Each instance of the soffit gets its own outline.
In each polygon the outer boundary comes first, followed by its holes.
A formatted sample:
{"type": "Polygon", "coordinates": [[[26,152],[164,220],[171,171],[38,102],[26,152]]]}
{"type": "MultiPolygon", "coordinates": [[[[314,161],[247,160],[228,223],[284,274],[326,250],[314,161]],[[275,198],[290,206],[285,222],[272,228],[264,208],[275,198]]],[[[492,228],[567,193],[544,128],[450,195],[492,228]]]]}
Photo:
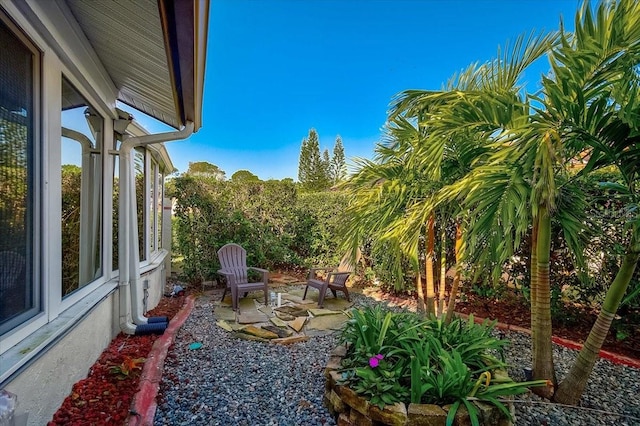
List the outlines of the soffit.
{"type": "Polygon", "coordinates": [[[163,31],[157,0],[66,0],[67,4],[112,80],[118,91],[119,100],[175,128],[179,128],[184,124],[174,94],[171,71],[168,63],[163,31]]]}

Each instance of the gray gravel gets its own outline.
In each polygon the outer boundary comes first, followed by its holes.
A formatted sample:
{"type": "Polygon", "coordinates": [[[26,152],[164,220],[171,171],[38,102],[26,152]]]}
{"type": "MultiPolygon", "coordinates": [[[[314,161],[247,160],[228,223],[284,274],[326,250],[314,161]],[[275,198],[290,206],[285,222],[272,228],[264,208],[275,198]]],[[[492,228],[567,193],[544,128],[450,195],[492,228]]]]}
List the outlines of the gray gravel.
{"type": "MultiPolygon", "coordinates": [[[[216,325],[212,313],[214,305],[205,299],[201,299],[177,335],[175,344],[170,350],[165,365],[154,425],[336,425],[335,421],[323,405],[324,379],[323,372],[329,353],[336,345],[336,336],[313,337],[307,342],[284,346],[235,339],[216,325]],[[188,350],[191,342],[202,342],[202,349],[188,350]]],[[[548,403],[532,394],[518,396],[515,404],[517,425],[640,425],[640,370],[600,360],[596,365],[579,407],[563,407],[548,403]]],[[[516,380],[524,380],[522,368],[531,364],[530,337],[519,333],[507,332],[500,334],[511,341],[507,354],[507,362],[514,366],[510,371],[510,376],[516,380]]],[[[558,377],[562,378],[577,355],[576,351],[555,345],[554,353],[558,377]]],[[[370,298],[354,293],[352,298],[360,306],[380,303],[370,298]]]]}

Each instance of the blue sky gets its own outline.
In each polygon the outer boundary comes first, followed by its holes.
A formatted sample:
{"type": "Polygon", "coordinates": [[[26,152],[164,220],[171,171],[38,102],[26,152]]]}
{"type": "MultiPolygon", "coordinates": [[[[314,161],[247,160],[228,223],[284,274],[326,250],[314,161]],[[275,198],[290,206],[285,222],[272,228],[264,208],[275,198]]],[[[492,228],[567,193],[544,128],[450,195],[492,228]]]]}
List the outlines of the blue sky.
{"type": "MultiPolygon", "coordinates": [[[[498,46],[524,32],[558,29],[561,14],[570,29],[579,0],[217,0],[212,0],[205,87],[203,127],[187,141],[166,144],[176,168],[181,172],[186,171],[189,162],[206,161],[216,165],[226,172],[228,179],[236,170],[248,170],[264,179],[296,178],[301,141],[312,127],[319,133],[321,149],[332,150],[337,134],[342,137],[347,158],[360,157],[371,158],[385,121],[388,106],[393,96],[406,89],[440,89],[450,76],[476,61],[484,62],[495,56],[498,46]]],[[[545,60],[525,77],[530,87],[534,87],[548,67],[545,60]]],[[[162,130],[157,124],[140,120],[151,131],[162,130]]]]}

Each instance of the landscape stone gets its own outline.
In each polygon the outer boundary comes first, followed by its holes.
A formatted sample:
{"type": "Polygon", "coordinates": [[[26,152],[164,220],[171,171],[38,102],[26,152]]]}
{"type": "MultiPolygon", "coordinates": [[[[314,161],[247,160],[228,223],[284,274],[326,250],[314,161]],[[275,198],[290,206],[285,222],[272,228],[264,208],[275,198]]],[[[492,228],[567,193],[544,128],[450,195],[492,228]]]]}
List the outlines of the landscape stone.
{"type": "Polygon", "coordinates": [[[247,326],[242,328],[242,332],[255,336],[265,339],[273,339],[277,338],[282,337],[275,333],[266,329],[253,326],[247,326]]]}
{"type": "Polygon", "coordinates": [[[321,337],[330,335],[336,333],[336,331],[334,330],[323,330],[315,329],[311,330],[306,328],[305,333],[305,334],[311,337],[321,337]]]}
{"type": "Polygon", "coordinates": [[[277,312],[279,312],[287,314],[296,317],[307,317],[308,315],[308,310],[305,308],[296,305],[294,306],[283,306],[273,309],[277,312]]]}
{"type": "Polygon", "coordinates": [[[346,345],[339,345],[331,351],[331,355],[333,356],[337,356],[342,357],[346,356],[347,350],[347,349],[346,345]]]}
{"type": "Polygon", "coordinates": [[[407,420],[407,412],[405,404],[401,402],[398,402],[392,405],[385,405],[382,411],[377,405],[371,405],[369,413],[373,421],[382,423],[386,425],[400,426],[406,424],[407,420]]]}
{"type": "Polygon", "coordinates": [[[292,335],[293,333],[292,331],[284,328],[280,328],[275,326],[265,325],[264,324],[261,328],[269,331],[275,334],[280,338],[288,337],[292,335]]]}
{"type": "Polygon", "coordinates": [[[257,310],[255,299],[250,297],[246,297],[244,298],[240,298],[238,302],[238,307],[240,311],[247,310],[257,310]]]}
{"type": "Polygon", "coordinates": [[[226,320],[220,320],[216,322],[216,326],[217,325],[225,330],[229,332],[233,331],[233,329],[226,320]]]}
{"type": "Polygon", "coordinates": [[[307,317],[297,317],[295,320],[287,322],[289,323],[287,324],[297,332],[301,331],[307,319],[307,317]]]}
{"type": "Polygon", "coordinates": [[[284,321],[293,321],[296,317],[286,313],[280,312],[276,310],[274,312],[277,318],[284,321]]]}
{"type": "Polygon", "coordinates": [[[325,309],[336,311],[343,311],[348,309],[353,306],[353,302],[350,302],[343,298],[341,293],[338,293],[338,298],[329,297],[325,298],[323,305],[325,309]]]}
{"type": "Polygon", "coordinates": [[[370,405],[369,401],[358,395],[353,390],[346,386],[336,386],[335,389],[336,393],[341,397],[344,402],[352,408],[352,411],[356,410],[362,414],[367,415],[369,411],[370,405]]]}
{"type": "Polygon", "coordinates": [[[216,319],[235,322],[236,318],[236,314],[232,309],[231,307],[221,306],[217,306],[214,310],[213,314],[216,319]]]}
{"type": "Polygon", "coordinates": [[[432,404],[415,404],[411,403],[408,408],[408,417],[407,426],[445,426],[447,414],[440,406],[432,404]]]}
{"type": "MultiPolygon", "coordinates": [[[[270,320],[275,326],[280,327],[287,327],[287,323],[285,322],[281,319],[276,316],[274,316],[269,318],[270,320]]],[[[289,320],[293,320],[295,318],[293,317],[289,320]]]]}
{"type": "Polygon", "coordinates": [[[349,419],[352,425],[357,426],[373,426],[373,421],[367,416],[363,414],[356,410],[351,410],[350,412],[349,419]]]}
{"type": "Polygon", "coordinates": [[[317,317],[311,318],[307,326],[307,330],[340,330],[344,325],[346,321],[348,321],[349,317],[342,313],[334,315],[328,315],[317,317]]]}
{"type": "Polygon", "coordinates": [[[268,342],[269,340],[252,335],[246,333],[240,332],[236,332],[232,334],[233,337],[241,339],[255,341],[264,342],[268,342]]]}
{"type": "Polygon", "coordinates": [[[295,336],[290,336],[290,337],[274,339],[270,340],[271,343],[280,344],[285,345],[295,343],[307,341],[309,340],[309,336],[303,335],[297,335],[295,336]]]}
{"type": "Polygon", "coordinates": [[[248,324],[255,323],[268,322],[269,318],[263,313],[256,310],[251,311],[242,311],[238,314],[237,318],[237,322],[241,324],[248,324]]]}
{"type": "Polygon", "coordinates": [[[316,309],[310,309],[307,311],[315,317],[330,315],[340,314],[342,312],[340,311],[335,311],[327,309],[320,308],[316,309]]]}

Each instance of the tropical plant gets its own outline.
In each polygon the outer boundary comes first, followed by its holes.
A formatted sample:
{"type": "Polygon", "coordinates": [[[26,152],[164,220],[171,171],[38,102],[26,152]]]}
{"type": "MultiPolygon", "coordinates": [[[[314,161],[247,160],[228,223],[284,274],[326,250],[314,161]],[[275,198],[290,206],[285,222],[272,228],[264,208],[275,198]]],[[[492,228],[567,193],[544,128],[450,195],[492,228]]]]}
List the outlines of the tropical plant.
{"type": "Polygon", "coordinates": [[[545,386],[547,381],[514,382],[501,371],[507,366],[496,357],[508,342],[491,336],[492,323],[475,324],[472,317],[466,322],[457,318],[449,324],[435,317],[424,319],[412,313],[394,313],[378,305],[371,308],[351,310],[352,317],[342,330],[341,341],[348,345],[347,353],[342,362],[342,382],[381,408],[385,405],[401,401],[406,403],[453,404],[446,424],[452,424],[458,406],[466,406],[473,424],[478,424],[478,411],[470,402],[474,399],[484,401],[496,406],[509,418],[509,412],[499,397],[527,392],[527,386],[545,386]]]}
{"type": "MultiPolygon", "coordinates": [[[[585,192],[577,183],[579,177],[606,165],[614,164],[625,169],[630,183],[635,181],[637,163],[638,107],[638,48],[640,44],[640,7],[635,1],[622,0],[615,2],[601,2],[594,17],[587,1],[576,16],[576,28],[573,34],[565,31],[525,43],[520,39],[498,59],[479,68],[472,76],[480,82],[477,90],[430,92],[405,92],[396,104],[397,112],[421,120],[420,112],[427,112],[423,125],[431,129],[429,141],[440,142],[454,138],[463,129],[484,136],[489,151],[475,161],[472,168],[464,177],[440,190],[436,199],[459,201],[466,212],[467,224],[464,231],[463,260],[475,266],[484,265],[492,270],[494,279],[498,279],[505,264],[531,229],[531,304],[534,377],[547,378],[556,384],[551,347],[551,289],[549,279],[552,220],[559,226],[579,268],[584,268],[584,244],[589,232],[585,192]],[[552,74],[543,78],[541,95],[527,96],[517,84],[522,72],[531,61],[548,52],[551,56],[552,74]],[[585,158],[589,160],[584,168],[577,166],[585,158]]],[[[609,291],[598,326],[598,338],[591,339],[595,349],[583,350],[584,355],[594,359],[613,315],[626,288],[637,262],[637,232],[632,219],[629,226],[631,238],[620,271],[609,291]]],[[[582,370],[573,375],[566,388],[581,392],[577,378],[586,383],[588,364],[580,360],[582,370]]],[[[540,392],[550,398],[555,387],[549,386],[540,392]]]]}

